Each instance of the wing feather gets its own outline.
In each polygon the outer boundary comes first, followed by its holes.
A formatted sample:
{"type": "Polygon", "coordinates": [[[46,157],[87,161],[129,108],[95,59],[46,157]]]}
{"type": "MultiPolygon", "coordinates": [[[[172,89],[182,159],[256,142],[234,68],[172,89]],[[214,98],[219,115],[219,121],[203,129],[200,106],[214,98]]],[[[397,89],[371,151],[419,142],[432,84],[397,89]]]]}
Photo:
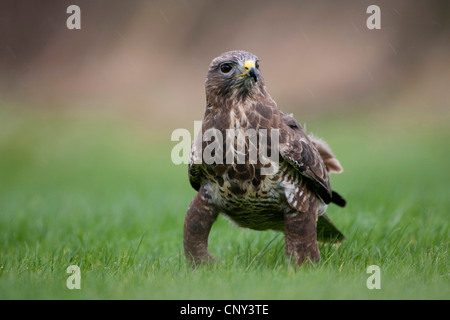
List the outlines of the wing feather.
{"type": "Polygon", "coordinates": [[[327,204],[331,202],[332,192],[326,167],[317,149],[297,120],[290,116],[283,114],[282,116],[286,127],[283,133],[285,136],[284,142],[280,144],[280,156],[289,163],[302,175],[312,181],[316,188],[315,193],[327,204]]]}

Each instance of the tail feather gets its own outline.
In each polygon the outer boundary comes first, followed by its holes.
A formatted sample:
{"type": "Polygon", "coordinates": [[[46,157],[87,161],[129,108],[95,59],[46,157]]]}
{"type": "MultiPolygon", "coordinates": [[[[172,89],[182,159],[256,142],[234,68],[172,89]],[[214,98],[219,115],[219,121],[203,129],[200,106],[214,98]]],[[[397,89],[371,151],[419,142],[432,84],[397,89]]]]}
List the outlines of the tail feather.
{"type": "Polygon", "coordinates": [[[346,201],[341,195],[334,191],[332,191],[332,194],[331,201],[339,206],[344,207],[346,206],[346,201]]]}

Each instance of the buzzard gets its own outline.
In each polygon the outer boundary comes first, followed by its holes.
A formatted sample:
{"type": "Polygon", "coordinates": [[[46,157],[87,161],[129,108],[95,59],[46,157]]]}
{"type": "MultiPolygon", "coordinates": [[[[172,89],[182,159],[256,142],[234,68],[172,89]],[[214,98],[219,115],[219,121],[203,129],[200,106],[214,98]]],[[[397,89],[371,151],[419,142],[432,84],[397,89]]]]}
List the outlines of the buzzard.
{"type": "MultiPolygon", "coordinates": [[[[345,200],[331,189],[328,173],[342,171],[342,167],[327,144],[318,138],[308,136],[300,123],[291,116],[283,113],[267,91],[259,66],[259,59],[251,53],[244,51],[229,51],[212,60],[205,83],[206,95],[206,109],[200,135],[193,141],[188,169],[189,182],[197,192],[186,213],[183,238],[185,256],[191,263],[196,264],[213,259],[207,249],[210,230],[218,215],[223,214],[238,226],[258,230],[272,229],[285,233],[285,254],[299,265],[308,260],[315,262],[321,259],[316,240],[335,241],[343,240],[343,235],[324,213],[330,201],[345,207],[345,200]],[[201,134],[212,129],[224,138],[232,130],[243,132],[250,130],[265,132],[265,144],[257,144],[257,155],[261,155],[262,147],[266,148],[266,154],[277,155],[277,163],[262,161],[268,158],[251,159],[249,150],[255,145],[247,134],[240,142],[245,145],[244,152],[239,154],[238,135],[232,135],[231,144],[225,144],[225,139],[205,139],[201,134]],[[205,152],[214,143],[222,148],[212,151],[215,162],[205,161],[205,152]],[[229,161],[236,160],[238,155],[244,156],[243,161],[229,161]],[[278,140],[272,137],[276,131],[278,140]],[[267,173],[270,166],[274,169],[267,173]]],[[[264,141],[259,135],[258,142],[264,141]]]]}

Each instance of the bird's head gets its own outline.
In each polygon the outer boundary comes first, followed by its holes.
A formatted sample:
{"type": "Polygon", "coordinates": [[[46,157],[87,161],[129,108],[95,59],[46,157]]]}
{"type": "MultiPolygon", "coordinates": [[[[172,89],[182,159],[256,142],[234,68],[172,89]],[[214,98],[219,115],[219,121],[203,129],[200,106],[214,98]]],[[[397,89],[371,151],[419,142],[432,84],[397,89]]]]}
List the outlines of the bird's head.
{"type": "Polygon", "coordinates": [[[259,66],[259,59],[252,53],[244,51],[229,51],[212,60],[209,69],[205,83],[206,93],[208,102],[220,104],[220,100],[225,100],[236,99],[241,100],[258,92],[264,91],[264,81],[260,73],[259,66]],[[216,101],[211,101],[213,99],[216,101]]]}

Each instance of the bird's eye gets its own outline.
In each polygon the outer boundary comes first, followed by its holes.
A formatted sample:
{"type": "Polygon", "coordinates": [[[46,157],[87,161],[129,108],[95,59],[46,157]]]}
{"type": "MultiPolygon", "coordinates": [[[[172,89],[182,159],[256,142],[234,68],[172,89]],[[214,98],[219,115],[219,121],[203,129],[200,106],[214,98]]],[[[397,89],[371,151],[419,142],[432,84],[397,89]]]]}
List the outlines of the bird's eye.
{"type": "Polygon", "coordinates": [[[220,66],[220,69],[223,74],[224,73],[229,73],[233,68],[233,67],[231,63],[225,63],[220,66]]]}
{"type": "Polygon", "coordinates": [[[259,61],[258,59],[255,63],[256,70],[257,69],[259,69],[259,61]]]}

